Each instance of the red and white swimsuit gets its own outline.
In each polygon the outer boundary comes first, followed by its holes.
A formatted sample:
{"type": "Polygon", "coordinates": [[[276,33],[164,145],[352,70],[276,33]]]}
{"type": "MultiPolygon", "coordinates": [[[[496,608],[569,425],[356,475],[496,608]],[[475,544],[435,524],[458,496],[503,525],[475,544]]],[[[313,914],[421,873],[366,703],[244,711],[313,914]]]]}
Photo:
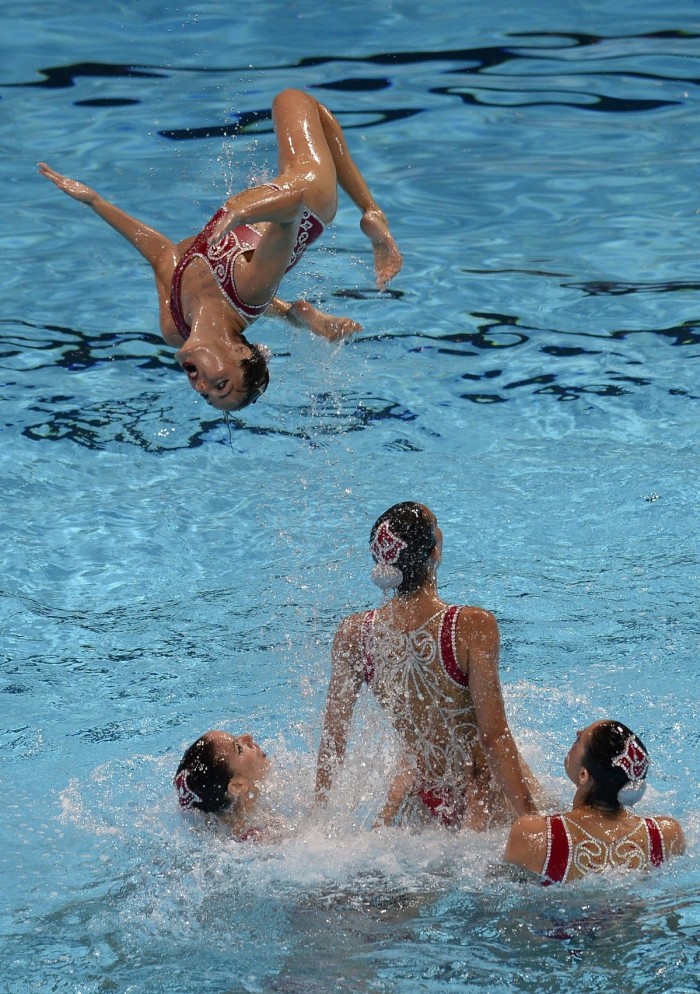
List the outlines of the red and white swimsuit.
{"type": "Polygon", "coordinates": [[[555,883],[567,882],[571,871],[575,870],[575,877],[612,868],[641,870],[660,866],[665,858],[663,837],[657,821],[652,818],[641,819],[631,832],[619,839],[607,843],[591,835],[577,822],[567,816],[559,814],[547,817],[547,852],[542,872],[542,881],[545,886],[555,883]],[[644,839],[635,839],[643,825],[644,839]]]}
{"type": "MultiPolygon", "coordinates": [[[[464,687],[468,687],[468,676],[458,667],[456,651],[456,626],[460,607],[450,606],[443,613],[439,624],[438,639],[439,661],[446,674],[457,684],[464,687]]],[[[364,613],[361,629],[361,643],[365,682],[371,687],[375,676],[374,645],[373,647],[375,621],[377,613],[376,609],[364,613]]],[[[408,633],[404,637],[408,640],[415,642],[418,634],[432,638],[426,630],[430,620],[420,628],[408,633]]],[[[420,650],[421,658],[426,659],[425,647],[420,650]]],[[[431,654],[428,661],[432,661],[431,654]]]]}
{"type": "MultiPolygon", "coordinates": [[[[237,290],[234,271],[236,261],[241,254],[255,251],[262,236],[255,226],[244,224],[231,230],[218,242],[209,245],[209,238],[218,221],[228,212],[223,206],[209,221],[188,247],[173,274],[170,296],[170,309],[175,325],[184,339],[188,338],[191,329],[186,322],[182,308],[181,288],[184,272],[194,257],[201,258],[207,265],[231,307],[242,317],[247,326],[264,313],[274,296],[274,292],[264,304],[251,304],[244,301],[237,290]]],[[[324,223],[314,214],[306,209],[301,216],[295,243],[286,272],[295,266],[308,246],[317,240],[324,231],[324,223]]]]}
{"type": "Polygon", "coordinates": [[[464,691],[468,686],[468,677],[457,664],[456,629],[460,607],[451,606],[441,611],[436,639],[429,627],[435,616],[418,629],[405,633],[377,624],[377,610],[366,611],[361,624],[361,651],[364,679],[382,706],[391,714],[398,731],[403,723],[412,722],[414,717],[407,713],[406,702],[413,694],[436,705],[430,710],[430,721],[439,728],[427,727],[423,733],[413,724],[419,744],[421,767],[447,771],[440,782],[420,783],[412,790],[443,825],[454,827],[459,823],[465,810],[464,798],[450,785],[463,779],[465,770],[474,765],[468,745],[475,735],[474,712],[470,701],[465,701],[464,691]],[[439,671],[447,675],[454,694],[445,691],[445,683],[439,671]]]}

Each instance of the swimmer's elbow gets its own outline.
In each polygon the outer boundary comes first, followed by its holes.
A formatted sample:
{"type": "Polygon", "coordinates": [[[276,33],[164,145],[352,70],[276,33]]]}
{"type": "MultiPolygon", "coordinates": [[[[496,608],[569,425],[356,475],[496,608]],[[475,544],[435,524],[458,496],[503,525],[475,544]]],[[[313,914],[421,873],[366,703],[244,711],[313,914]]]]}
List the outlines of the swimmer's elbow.
{"type": "Polygon", "coordinates": [[[479,729],[479,738],[484,749],[488,754],[503,753],[508,760],[516,758],[517,754],[513,740],[508,728],[497,723],[492,726],[488,726],[479,729]]]}

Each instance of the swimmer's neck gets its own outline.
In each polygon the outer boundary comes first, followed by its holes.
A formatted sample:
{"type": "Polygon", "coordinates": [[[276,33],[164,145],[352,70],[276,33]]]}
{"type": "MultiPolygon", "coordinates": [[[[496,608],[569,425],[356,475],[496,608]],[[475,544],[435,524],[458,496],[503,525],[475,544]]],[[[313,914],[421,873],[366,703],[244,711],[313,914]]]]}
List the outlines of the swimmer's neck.
{"type": "Polygon", "coordinates": [[[625,819],[630,814],[624,806],[619,806],[613,807],[609,805],[591,803],[586,801],[584,797],[579,796],[580,791],[577,790],[572,805],[572,814],[586,818],[602,819],[606,821],[620,821],[625,819]]]}
{"type": "Polygon", "coordinates": [[[428,617],[433,615],[445,606],[439,595],[437,587],[437,579],[433,571],[420,588],[416,591],[405,594],[396,593],[386,605],[387,616],[399,624],[407,623],[411,626],[416,623],[421,623],[428,617]]]}
{"type": "Polygon", "coordinates": [[[193,311],[191,327],[188,343],[194,345],[205,345],[210,347],[219,343],[236,344],[241,341],[245,327],[241,319],[226,302],[220,294],[218,298],[214,298],[207,296],[200,299],[193,311]]]}
{"type": "Polygon", "coordinates": [[[414,592],[402,594],[397,591],[392,599],[392,601],[407,605],[419,603],[423,601],[436,600],[440,600],[438,592],[436,571],[432,568],[429,574],[421,586],[414,592]]]}
{"type": "Polygon", "coordinates": [[[235,835],[242,835],[253,827],[260,815],[259,792],[256,787],[249,792],[254,796],[248,796],[248,792],[240,795],[234,806],[220,816],[235,835]]]}

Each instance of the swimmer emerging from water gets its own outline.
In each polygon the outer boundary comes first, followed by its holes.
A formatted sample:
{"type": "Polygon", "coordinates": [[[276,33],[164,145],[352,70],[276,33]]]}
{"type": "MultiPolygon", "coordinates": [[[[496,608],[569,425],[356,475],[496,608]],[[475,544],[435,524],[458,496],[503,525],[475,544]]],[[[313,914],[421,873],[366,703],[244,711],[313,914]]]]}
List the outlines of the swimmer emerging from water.
{"type": "Polygon", "coordinates": [[[185,751],[173,781],[181,807],[218,815],[239,841],[258,840],[269,837],[275,833],[268,819],[264,819],[260,811],[260,788],[271,766],[266,755],[249,734],[236,736],[222,731],[213,730],[205,733],[185,751]]]}
{"type": "Polygon", "coordinates": [[[370,549],[375,562],[372,579],[393,597],[380,608],[344,618],[338,628],[333,645],[331,677],[317,765],[316,799],[323,803],[331,789],[334,772],[344,759],[351,720],[362,685],[367,684],[388,716],[401,741],[405,756],[379,820],[389,824],[410,799],[447,826],[480,829],[537,811],[531,793],[536,785],[520,757],[506,719],[498,675],[499,637],[495,616],[482,608],[449,606],[438,596],[436,575],[442,552],[442,535],[433,512],[423,505],[407,502],[395,505],[381,515],[371,530],[370,549]]]}
{"type": "Polygon", "coordinates": [[[373,247],[376,281],[381,290],[399,272],[403,260],[389,231],[386,217],[377,205],[348,150],[342,129],[333,114],[312,96],[297,90],[285,90],[274,98],[272,113],[278,148],[278,174],[272,182],[234,194],[197,235],[176,243],[116,207],[85,185],[61,175],[45,163],[39,163],[39,172],[66,194],[87,205],[140,252],[153,268],[159,302],[160,329],[166,343],[177,348],[176,357],[194,389],[219,411],[237,410],[256,400],[265,390],[269,380],[266,347],[248,344],[243,331],[263,313],[284,318],[330,340],[345,338],[362,327],[350,319],[325,314],[301,299],[290,304],[275,296],[282,278],[336,215],[339,184],[363,214],[359,225],[373,247]]]}
{"type": "Polygon", "coordinates": [[[546,817],[534,816],[521,817],[512,826],[505,853],[506,861],[538,874],[544,885],[570,882],[591,874],[613,869],[647,870],[684,851],[684,836],[680,824],[670,816],[638,817],[627,809],[640,800],[646,790],[646,777],[650,762],[646,747],[628,727],[616,721],[605,720],[593,723],[579,733],[564,762],[565,771],[576,787],[571,812],[546,817]]]}

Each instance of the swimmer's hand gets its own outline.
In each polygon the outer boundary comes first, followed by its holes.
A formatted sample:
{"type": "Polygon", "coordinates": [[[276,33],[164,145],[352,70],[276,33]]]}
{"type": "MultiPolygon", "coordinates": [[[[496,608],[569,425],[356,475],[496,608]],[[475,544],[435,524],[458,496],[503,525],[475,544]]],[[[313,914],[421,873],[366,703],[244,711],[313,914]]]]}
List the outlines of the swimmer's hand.
{"type": "Polygon", "coordinates": [[[238,215],[227,209],[227,212],[221,217],[213,228],[209,236],[208,241],[209,246],[215,244],[219,241],[226,235],[228,231],[236,227],[240,222],[238,215]]]}
{"type": "Polygon", "coordinates": [[[389,787],[385,804],[375,820],[372,828],[377,828],[381,826],[391,826],[410,794],[416,782],[417,772],[411,758],[404,756],[400,761],[398,768],[389,787]]]}
{"type": "Polygon", "coordinates": [[[331,315],[316,308],[308,302],[303,300],[299,300],[290,305],[284,316],[294,324],[300,327],[305,327],[313,334],[332,342],[340,341],[362,330],[362,325],[348,318],[331,315]]]}
{"type": "Polygon", "coordinates": [[[84,203],[91,204],[97,200],[98,194],[93,190],[84,184],[62,175],[43,162],[39,162],[38,167],[39,173],[52,182],[63,192],[74,199],[84,203]]]}
{"type": "Polygon", "coordinates": [[[371,242],[374,254],[375,273],[377,285],[380,290],[385,289],[387,284],[396,276],[401,269],[403,264],[402,256],[389,230],[386,218],[382,211],[377,208],[371,208],[364,213],[360,223],[361,229],[371,242]]]}

